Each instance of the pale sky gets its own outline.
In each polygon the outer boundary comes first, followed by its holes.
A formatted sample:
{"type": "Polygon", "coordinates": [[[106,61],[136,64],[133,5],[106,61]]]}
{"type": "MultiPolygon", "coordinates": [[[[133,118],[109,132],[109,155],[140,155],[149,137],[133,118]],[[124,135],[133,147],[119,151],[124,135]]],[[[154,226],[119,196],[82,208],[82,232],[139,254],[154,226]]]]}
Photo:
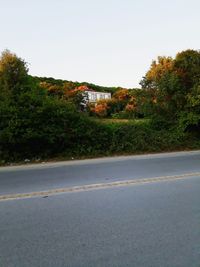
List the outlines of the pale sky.
{"type": "Polygon", "coordinates": [[[0,52],[7,48],[29,63],[29,73],[33,75],[51,77],[81,82],[85,81],[106,86],[121,86],[129,88],[138,87],[140,81],[149,67],[153,59],[160,55],[173,56],[178,52],[189,48],[198,50],[200,46],[200,0],[170,0],[166,1],[158,0],[0,0],[0,52]]]}

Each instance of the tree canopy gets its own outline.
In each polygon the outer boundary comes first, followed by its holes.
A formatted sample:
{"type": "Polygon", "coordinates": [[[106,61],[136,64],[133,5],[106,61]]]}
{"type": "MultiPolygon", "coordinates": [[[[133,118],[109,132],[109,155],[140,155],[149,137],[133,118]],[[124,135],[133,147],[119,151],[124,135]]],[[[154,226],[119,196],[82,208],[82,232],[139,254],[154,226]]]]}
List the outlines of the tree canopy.
{"type": "Polygon", "coordinates": [[[168,118],[177,118],[178,114],[182,111],[186,110],[189,104],[188,101],[188,95],[193,93],[195,87],[197,87],[200,83],[200,52],[195,50],[186,50],[177,54],[175,58],[169,57],[158,57],[158,59],[153,61],[150,67],[146,74],[141,81],[141,85],[144,90],[156,101],[152,102],[151,108],[158,115],[168,116],[168,118]]]}

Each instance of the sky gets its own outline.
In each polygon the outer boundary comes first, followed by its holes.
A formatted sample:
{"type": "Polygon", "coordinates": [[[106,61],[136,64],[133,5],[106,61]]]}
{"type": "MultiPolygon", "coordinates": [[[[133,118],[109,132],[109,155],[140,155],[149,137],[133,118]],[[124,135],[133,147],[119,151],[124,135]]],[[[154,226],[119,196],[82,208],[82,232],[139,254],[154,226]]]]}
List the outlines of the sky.
{"type": "Polygon", "coordinates": [[[170,56],[174,57],[176,53],[188,49],[200,50],[200,33],[199,29],[200,23],[200,0],[194,0],[110,0],[0,0],[0,53],[7,48],[28,62],[29,74],[42,77],[52,77],[60,79],[83,82],[89,82],[104,86],[119,86],[129,88],[139,87],[139,83],[149,68],[152,60],[160,56],[170,56]]]}

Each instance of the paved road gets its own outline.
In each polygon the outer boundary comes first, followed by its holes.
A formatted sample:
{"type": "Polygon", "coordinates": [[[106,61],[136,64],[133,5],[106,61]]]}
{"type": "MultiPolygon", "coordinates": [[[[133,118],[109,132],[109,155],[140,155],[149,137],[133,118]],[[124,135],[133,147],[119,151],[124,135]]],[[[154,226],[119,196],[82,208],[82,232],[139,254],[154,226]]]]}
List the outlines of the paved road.
{"type": "Polygon", "coordinates": [[[41,267],[83,267],[106,266],[155,267],[200,267],[200,174],[189,177],[189,173],[200,172],[200,152],[187,153],[134,157],[67,163],[61,163],[52,165],[0,169],[0,195],[11,193],[21,193],[45,190],[56,188],[95,183],[103,183],[119,181],[126,179],[136,179],[149,178],[167,175],[170,176],[186,174],[183,179],[158,182],[138,183],[134,185],[117,187],[109,187],[103,189],[53,195],[46,197],[40,196],[26,199],[22,198],[17,200],[0,201],[0,266],[5,267],[41,267]]]}
{"type": "Polygon", "coordinates": [[[112,182],[130,179],[137,179],[171,175],[177,175],[185,173],[200,172],[200,151],[195,152],[175,153],[150,155],[144,156],[120,157],[104,159],[57,163],[48,164],[32,165],[24,167],[20,167],[0,168],[0,195],[12,193],[22,193],[45,190],[58,188],[96,183],[112,182]]]}

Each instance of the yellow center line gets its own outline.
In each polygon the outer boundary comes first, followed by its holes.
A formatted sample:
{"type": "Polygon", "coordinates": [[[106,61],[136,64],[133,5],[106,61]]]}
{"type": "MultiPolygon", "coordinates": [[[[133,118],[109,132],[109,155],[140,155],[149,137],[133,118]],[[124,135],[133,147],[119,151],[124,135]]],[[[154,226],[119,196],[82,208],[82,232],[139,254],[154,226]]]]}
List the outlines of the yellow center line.
{"type": "Polygon", "coordinates": [[[19,199],[23,199],[35,197],[40,197],[48,196],[65,193],[71,193],[87,191],[117,187],[130,186],[151,183],[169,181],[185,179],[193,177],[198,177],[200,176],[200,172],[195,172],[197,173],[189,173],[180,175],[168,176],[164,176],[149,178],[143,178],[131,180],[118,181],[109,183],[105,183],[93,184],[77,186],[60,188],[56,189],[51,189],[46,191],[42,191],[25,193],[12,194],[0,195],[0,201],[14,200],[19,199]]]}

